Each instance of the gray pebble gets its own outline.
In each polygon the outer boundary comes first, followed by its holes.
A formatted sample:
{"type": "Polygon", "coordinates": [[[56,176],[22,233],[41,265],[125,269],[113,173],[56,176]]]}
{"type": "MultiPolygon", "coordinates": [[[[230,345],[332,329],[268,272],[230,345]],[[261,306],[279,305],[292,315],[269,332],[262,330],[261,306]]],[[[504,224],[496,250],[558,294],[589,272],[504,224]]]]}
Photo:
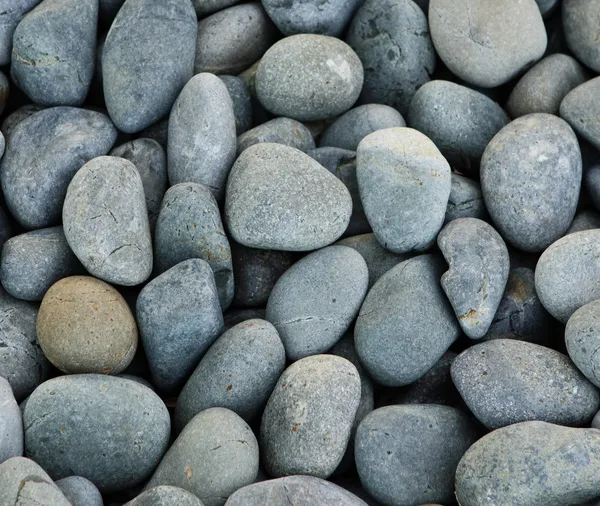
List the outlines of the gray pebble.
{"type": "Polygon", "coordinates": [[[228,180],[224,215],[230,233],[237,242],[249,247],[290,251],[309,251],[327,246],[339,238],[346,229],[351,215],[352,205],[351,197],[345,185],[309,156],[294,148],[272,143],[260,143],[245,150],[235,162],[228,180]]]}
{"type": "Polygon", "coordinates": [[[365,68],[365,81],[361,96],[362,103],[382,103],[393,107],[405,114],[415,93],[424,83],[428,82],[435,68],[436,57],[429,30],[427,18],[421,9],[411,0],[367,0],[357,12],[351,23],[346,40],[359,56],[365,68]]]}
{"type": "Polygon", "coordinates": [[[259,463],[259,450],[257,441],[249,426],[234,412],[223,408],[211,408],[201,412],[189,422],[170,448],[146,486],[146,490],[159,485],[171,485],[180,487],[194,494],[207,506],[222,506],[230,495],[240,488],[254,482],[257,476],[259,463]]]}
{"type": "Polygon", "coordinates": [[[218,76],[226,86],[232,101],[236,127],[236,135],[240,135],[250,129],[253,123],[253,108],[252,99],[248,88],[242,79],[236,76],[224,75],[218,76]]]}
{"type": "Polygon", "coordinates": [[[339,340],[348,329],[358,313],[368,288],[368,268],[362,256],[356,250],[343,246],[335,245],[311,253],[297,262],[280,277],[270,294],[266,310],[266,319],[274,325],[282,339],[288,359],[295,360],[319,353],[324,353],[339,340]]]}
{"type": "Polygon", "coordinates": [[[81,105],[87,96],[94,71],[98,14],[98,0],[45,0],[26,15],[18,24],[14,33],[11,66],[11,74],[14,81],[29,97],[32,101],[45,105],[81,105]]]}
{"type": "Polygon", "coordinates": [[[363,85],[363,67],[361,61],[355,52],[341,40],[328,36],[309,34],[301,34],[284,38],[273,45],[265,54],[259,64],[256,76],[256,92],[261,103],[267,110],[276,115],[288,117],[302,121],[311,121],[332,118],[350,109],[356,101],[363,85]]]}
{"type": "Polygon", "coordinates": [[[242,0],[192,0],[192,3],[197,13],[198,17],[203,17],[214,12],[219,11],[236,4],[241,3],[242,0]]]}
{"type": "Polygon", "coordinates": [[[41,2],[41,0],[0,0],[0,12],[4,13],[0,20],[0,66],[8,65],[11,61],[11,57],[14,31],[19,23],[27,12],[41,2]]]}
{"type": "Polygon", "coordinates": [[[236,157],[236,128],[232,101],[226,86],[219,78],[212,74],[203,73],[193,77],[185,86],[173,106],[169,119],[168,150],[168,172],[171,185],[190,182],[206,185],[219,200],[223,195],[228,173],[236,157]]]}
{"type": "Polygon", "coordinates": [[[102,62],[103,90],[107,109],[116,126],[122,131],[128,133],[138,132],[166,115],[183,87],[193,74],[197,32],[197,20],[190,0],[127,0],[118,12],[109,32],[103,49],[102,62]]]}
{"type": "Polygon", "coordinates": [[[597,211],[593,210],[588,210],[580,212],[576,215],[571,224],[565,235],[576,232],[599,228],[600,228],[600,215],[597,211]]]}
{"type": "Polygon", "coordinates": [[[10,384],[5,378],[0,376],[0,464],[13,457],[18,457],[23,455],[24,436],[23,431],[23,424],[21,412],[15,398],[10,384]]]}
{"type": "Polygon", "coordinates": [[[434,255],[422,255],[407,260],[397,265],[383,275],[368,293],[362,306],[357,320],[354,333],[356,349],[362,364],[376,382],[386,386],[403,386],[417,381],[438,361],[460,334],[460,327],[440,285],[440,279],[445,268],[444,262],[434,255]]]}
{"type": "Polygon", "coordinates": [[[165,150],[168,145],[168,117],[167,117],[160,120],[139,132],[138,136],[141,138],[146,138],[157,141],[165,150]]]}
{"type": "Polygon", "coordinates": [[[467,349],[454,360],[451,370],[452,379],[463,399],[473,413],[486,427],[493,429],[528,420],[540,420],[570,426],[581,426],[589,422],[600,407],[600,395],[597,390],[576,368],[567,356],[552,349],[523,341],[508,339],[494,339],[467,349]]]}
{"type": "Polygon", "coordinates": [[[69,245],[79,260],[91,274],[110,283],[132,286],[144,282],[151,274],[153,265],[152,246],[143,186],[140,175],[133,163],[121,158],[105,156],[93,159],[78,171],[69,185],[63,208],[64,232],[69,245]]]}
{"type": "Polygon", "coordinates": [[[536,0],[536,2],[544,19],[548,18],[553,12],[555,8],[559,5],[559,0],[536,0]]]}
{"type": "Polygon", "coordinates": [[[136,303],[136,317],[151,373],[155,384],[160,390],[172,392],[181,388],[207,350],[221,333],[223,328],[223,319],[213,273],[208,263],[200,259],[194,258],[182,262],[150,281],[141,291],[136,303]]]}
{"type": "Polygon", "coordinates": [[[560,105],[560,116],[582,137],[593,145],[597,150],[600,149],[600,126],[598,125],[597,118],[600,113],[600,104],[598,99],[600,96],[600,77],[596,77],[576,87],[565,96],[560,105]]]}
{"type": "Polygon", "coordinates": [[[379,408],[368,415],[360,424],[356,436],[355,449],[357,469],[362,485],[369,494],[382,503],[390,505],[413,505],[436,502],[448,504],[454,501],[454,472],[463,454],[476,439],[474,430],[467,416],[456,408],[434,405],[405,405],[379,408]]]}
{"type": "Polygon", "coordinates": [[[265,309],[234,309],[224,312],[224,330],[226,331],[230,329],[234,326],[245,321],[253,319],[265,319],[265,309]]]}
{"type": "Polygon", "coordinates": [[[63,493],[73,506],[103,506],[103,500],[99,491],[95,485],[87,479],[79,476],[70,476],[57,481],[55,484],[63,493]]]}
{"type": "Polygon", "coordinates": [[[292,147],[304,152],[315,149],[315,142],[313,136],[306,126],[298,121],[289,118],[279,117],[262,124],[240,135],[237,140],[237,152],[238,156],[250,146],[260,143],[276,143],[292,147]]]}
{"type": "Polygon", "coordinates": [[[147,478],[159,461],[168,447],[170,432],[170,421],[168,411],[161,399],[151,390],[134,381],[117,377],[94,374],[82,374],[58,377],[47,381],[38,387],[27,400],[23,416],[25,427],[25,443],[27,455],[49,471],[57,479],[74,475],[86,477],[103,493],[122,491],[139,483],[147,478]]]}
{"type": "Polygon", "coordinates": [[[14,126],[8,138],[8,145],[0,166],[0,179],[6,202],[11,213],[24,227],[31,229],[43,228],[60,223],[62,207],[69,183],[75,174],[88,160],[107,154],[116,140],[117,132],[107,116],[98,112],[68,107],[54,107],[35,113],[14,126]]]}
{"type": "Polygon", "coordinates": [[[361,394],[360,378],[357,370],[348,360],[332,355],[315,355],[299,360],[286,369],[277,382],[263,414],[260,432],[262,462],[268,474],[274,477],[297,474],[310,475],[325,479],[332,474],[345,453],[361,394]]]}
{"type": "Polygon", "coordinates": [[[132,500],[126,503],[124,506],[203,506],[203,503],[196,496],[181,488],[167,485],[163,485],[148,490],[142,493],[132,500]]]}
{"type": "Polygon", "coordinates": [[[599,331],[600,327],[600,301],[592,301],[580,308],[572,314],[567,323],[565,331],[565,341],[568,353],[570,357],[579,370],[595,385],[600,387],[600,377],[598,363],[597,351],[600,347],[599,331]]]}
{"type": "Polygon", "coordinates": [[[594,417],[592,420],[591,424],[591,428],[600,429],[600,410],[594,417]]]}
{"type": "Polygon", "coordinates": [[[232,261],[229,243],[224,231],[218,207],[214,197],[207,187],[193,183],[173,185],[165,194],[157,222],[155,233],[155,249],[157,272],[161,273],[183,261],[192,258],[200,258],[208,262],[213,271],[220,302],[223,310],[230,306],[234,293],[234,285],[232,261]]]}
{"type": "Polygon", "coordinates": [[[477,182],[453,172],[451,175],[451,189],[445,216],[444,224],[447,224],[453,220],[460,218],[476,218],[485,221],[488,217],[480,185],[477,182]]]}
{"type": "Polygon", "coordinates": [[[27,104],[22,106],[4,118],[6,119],[2,122],[1,131],[5,138],[7,139],[12,132],[15,126],[16,126],[22,121],[35,113],[45,109],[45,107],[38,104],[27,104]]]}
{"type": "Polygon", "coordinates": [[[385,248],[395,253],[419,252],[428,249],[434,241],[443,224],[451,187],[451,173],[449,165],[432,141],[418,131],[407,128],[392,128],[374,132],[360,142],[357,152],[357,176],[360,194],[366,215],[377,239],[385,248]]]}
{"type": "Polygon", "coordinates": [[[562,20],[565,39],[568,47],[581,62],[596,72],[600,72],[600,45],[597,37],[598,33],[596,21],[600,7],[600,2],[597,0],[564,0],[562,3],[562,20]]]}

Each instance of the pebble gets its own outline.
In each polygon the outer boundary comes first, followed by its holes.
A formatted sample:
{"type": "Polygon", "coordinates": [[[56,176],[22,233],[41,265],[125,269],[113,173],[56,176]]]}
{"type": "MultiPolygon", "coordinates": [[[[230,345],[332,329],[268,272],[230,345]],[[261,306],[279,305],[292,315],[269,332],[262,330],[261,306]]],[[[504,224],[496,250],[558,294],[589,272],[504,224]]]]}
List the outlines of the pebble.
{"type": "Polygon", "coordinates": [[[74,506],[103,506],[103,500],[99,491],[95,485],[87,479],[79,476],[71,476],[62,479],[55,482],[56,485],[70,502],[74,506]]]}
{"type": "Polygon", "coordinates": [[[41,0],[0,0],[0,12],[5,13],[0,19],[0,66],[4,66],[10,64],[12,49],[14,32],[17,26],[27,12],[41,2],[41,0]]]}
{"type": "Polygon", "coordinates": [[[13,457],[19,457],[23,455],[23,449],[24,441],[22,415],[14,395],[10,384],[4,377],[0,377],[0,465],[4,462],[13,457]]]}
{"type": "Polygon", "coordinates": [[[234,326],[242,322],[253,319],[259,319],[263,320],[265,317],[265,308],[255,308],[253,309],[237,309],[229,310],[224,313],[224,332],[230,329],[234,326]]]}
{"type": "Polygon", "coordinates": [[[17,125],[22,121],[35,113],[45,109],[45,107],[38,104],[26,104],[17,109],[13,112],[5,117],[2,123],[1,130],[5,138],[7,139],[14,128],[17,125]]]}
{"type": "Polygon", "coordinates": [[[252,127],[253,121],[253,109],[252,98],[248,88],[242,79],[236,76],[224,75],[218,76],[226,86],[232,101],[236,127],[236,135],[240,135],[247,131],[252,127]]]}
{"type": "Polygon", "coordinates": [[[237,157],[249,147],[259,143],[276,143],[292,147],[304,152],[307,152],[315,148],[315,141],[310,131],[305,125],[298,121],[289,118],[279,117],[264,123],[240,135],[237,140],[237,157]]]}
{"type": "Polygon", "coordinates": [[[600,165],[594,165],[587,169],[584,173],[583,180],[584,178],[584,186],[591,199],[592,203],[596,210],[600,210],[600,165]]]}
{"type": "Polygon", "coordinates": [[[600,348],[598,328],[600,328],[600,301],[592,301],[583,306],[572,314],[567,323],[565,334],[565,342],[569,356],[577,367],[586,377],[590,381],[599,388],[600,386],[600,376],[597,372],[598,359],[595,352],[600,348]]]}
{"type": "Polygon", "coordinates": [[[214,12],[219,11],[236,4],[241,3],[242,0],[192,0],[193,5],[199,18],[205,16],[214,12]]]}
{"type": "Polygon", "coordinates": [[[135,381],[110,376],[90,374],[57,377],[45,382],[36,389],[29,398],[24,410],[25,444],[27,454],[58,479],[74,475],[81,476],[89,480],[103,493],[122,491],[144,481],[156,466],[168,447],[170,432],[170,423],[168,411],[161,399],[151,390],[135,381]]]}
{"type": "Polygon", "coordinates": [[[371,133],[360,142],[357,152],[357,177],[360,194],[366,216],[378,241],[387,249],[398,254],[424,251],[432,245],[443,224],[451,187],[450,167],[433,142],[418,131],[407,128],[391,128],[371,133]]]}
{"type": "Polygon", "coordinates": [[[597,211],[593,210],[586,210],[576,215],[571,224],[565,235],[567,235],[571,233],[600,228],[600,215],[597,211]]]}
{"type": "Polygon", "coordinates": [[[600,72],[600,47],[597,37],[597,31],[594,20],[598,13],[599,4],[597,0],[564,0],[562,7],[562,18],[564,34],[567,46],[580,61],[595,72],[600,72]]]}
{"type": "Polygon", "coordinates": [[[177,506],[203,506],[202,501],[189,492],[179,487],[165,485],[152,488],[142,493],[131,501],[127,502],[124,506],[170,506],[175,504],[177,506]]]}
{"type": "Polygon", "coordinates": [[[311,121],[332,118],[350,109],[357,100],[363,85],[363,65],[355,52],[341,40],[323,35],[299,34],[284,38],[269,48],[260,61],[256,75],[256,93],[262,105],[273,114],[292,118],[301,121],[311,121]]]}
{"type": "Polygon", "coordinates": [[[444,225],[458,218],[474,218],[487,221],[488,216],[480,185],[475,181],[468,178],[452,172],[451,175],[451,188],[444,221],[444,225]]]}
{"type": "Polygon", "coordinates": [[[600,77],[587,81],[570,91],[561,102],[559,110],[561,118],[568,122],[575,132],[593,145],[596,149],[600,149],[600,128],[596,122],[597,115],[600,111],[597,98],[600,94],[600,77]]]}
{"type": "Polygon", "coordinates": [[[1,131],[0,134],[0,159],[1,159],[4,153],[5,149],[5,145],[6,145],[4,136],[1,131]]]}

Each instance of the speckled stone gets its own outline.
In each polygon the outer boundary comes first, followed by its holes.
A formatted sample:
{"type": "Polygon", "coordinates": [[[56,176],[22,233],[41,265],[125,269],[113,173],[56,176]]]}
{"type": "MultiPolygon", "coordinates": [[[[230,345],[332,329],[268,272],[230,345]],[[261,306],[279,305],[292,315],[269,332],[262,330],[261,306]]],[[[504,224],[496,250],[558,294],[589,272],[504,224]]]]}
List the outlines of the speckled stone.
{"type": "Polygon", "coordinates": [[[258,98],[264,107],[275,115],[288,117],[302,121],[311,121],[332,118],[350,109],[357,99],[363,85],[363,67],[361,61],[355,52],[341,40],[323,35],[300,34],[284,38],[273,45],[265,54],[261,60],[256,75],[256,90],[258,98]]]}
{"type": "Polygon", "coordinates": [[[599,373],[597,351],[600,347],[600,301],[593,301],[576,310],[568,320],[565,332],[565,341],[568,353],[570,357],[579,370],[596,386],[600,387],[600,375],[599,373]]]}
{"type": "Polygon", "coordinates": [[[21,412],[15,398],[10,384],[4,377],[0,377],[0,464],[13,457],[18,457],[23,455],[24,436],[23,431],[23,425],[21,412]]]}
{"type": "Polygon", "coordinates": [[[181,488],[167,485],[152,488],[142,493],[132,500],[126,503],[124,506],[171,506],[175,504],[177,506],[203,506],[203,503],[193,494],[181,488]]]}
{"type": "Polygon", "coordinates": [[[432,141],[418,131],[407,128],[392,128],[374,132],[363,139],[358,146],[357,155],[357,176],[360,193],[365,213],[377,239],[385,248],[395,253],[419,252],[428,249],[434,241],[443,224],[451,187],[450,167],[447,162],[432,141]]]}
{"type": "Polygon", "coordinates": [[[230,495],[240,488],[254,482],[257,476],[259,463],[259,450],[257,441],[250,427],[237,415],[228,409],[220,408],[211,408],[199,413],[189,422],[170,448],[146,486],[147,490],[159,485],[171,485],[180,487],[194,494],[207,506],[222,506],[230,495]]]}
{"type": "Polygon", "coordinates": [[[55,484],[63,493],[73,506],[103,506],[103,500],[99,491],[95,485],[87,479],[79,476],[70,476],[57,481],[55,484]]]}
{"type": "Polygon", "coordinates": [[[562,118],[567,121],[572,128],[581,136],[593,145],[597,150],[600,149],[600,127],[597,122],[597,118],[600,113],[600,104],[598,100],[600,96],[600,77],[596,77],[578,86],[569,92],[561,102],[559,111],[562,118]]]}
{"type": "Polygon", "coordinates": [[[597,211],[593,210],[587,210],[581,212],[576,215],[571,224],[565,235],[576,232],[600,228],[600,215],[597,211]]]}
{"type": "Polygon", "coordinates": [[[382,103],[393,107],[405,114],[415,93],[424,83],[428,82],[435,68],[436,57],[430,34],[426,15],[412,0],[367,0],[356,13],[348,30],[347,42],[356,52],[365,67],[365,81],[361,96],[361,103],[382,103]]]}
{"type": "Polygon", "coordinates": [[[107,36],[102,55],[102,69],[104,96],[109,115],[119,129],[127,133],[137,132],[152,124],[167,114],[184,85],[193,75],[197,33],[197,19],[190,0],[128,0],[119,11],[107,36]]]}
{"type": "Polygon", "coordinates": [[[125,490],[145,480],[156,466],[167,448],[170,434],[170,421],[167,409],[161,399],[151,390],[135,381],[105,375],[85,374],[58,377],[45,382],[37,388],[27,401],[24,412],[26,454],[48,470],[49,474],[56,479],[74,475],[86,477],[103,493],[125,490]],[[78,417],[72,417],[75,410],[78,417]]]}
{"type": "Polygon", "coordinates": [[[293,119],[280,117],[269,121],[258,126],[240,135],[237,140],[237,152],[238,156],[250,146],[260,143],[276,143],[292,147],[304,152],[315,149],[315,142],[311,133],[305,125],[293,119]]]}
{"type": "Polygon", "coordinates": [[[480,185],[475,181],[455,173],[451,173],[451,189],[445,216],[444,225],[455,219],[462,218],[476,218],[484,221],[489,219],[480,185]]]}
{"type": "Polygon", "coordinates": [[[130,161],[116,157],[103,156],[93,159],[78,171],[69,185],[63,207],[63,220],[65,236],[69,245],[79,260],[91,274],[108,282],[128,286],[140,284],[150,277],[153,264],[152,245],[148,217],[142,180],[136,167],[130,161]]]}
{"type": "Polygon", "coordinates": [[[598,0],[563,0],[562,5],[562,17],[564,36],[568,47],[581,62],[596,72],[600,72],[600,45],[597,36],[597,25],[595,21],[600,7],[598,0]]]}
{"type": "Polygon", "coordinates": [[[249,247],[290,251],[308,251],[321,248],[335,242],[346,229],[350,218],[352,206],[351,196],[345,185],[310,157],[300,151],[290,147],[272,143],[262,143],[250,147],[242,153],[235,163],[228,179],[224,215],[230,233],[237,242],[249,247]]]}
{"type": "Polygon", "coordinates": [[[11,74],[16,84],[35,102],[44,105],[79,105],[83,103],[87,95],[94,71],[98,14],[98,0],[44,0],[41,4],[28,13],[17,26],[14,32],[11,65],[11,74]]]}
{"type": "Polygon", "coordinates": [[[105,154],[110,150],[116,140],[117,132],[107,116],[98,112],[68,107],[56,107],[40,111],[19,122],[11,131],[6,151],[0,165],[0,180],[7,205],[12,214],[25,228],[34,229],[55,225],[60,222],[63,203],[69,183],[75,174],[87,161],[105,154]]]}
{"type": "Polygon", "coordinates": [[[1,130],[5,138],[7,139],[14,128],[17,125],[22,121],[35,113],[45,109],[45,107],[38,104],[26,104],[5,117],[2,123],[1,130]]]}
{"type": "Polygon", "coordinates": [[[397,265],[384,274],[368,293],[359,313],[354,332],[356,350],[363,365],[376,382],[386,386],[403,386],[417,381],[437,362],[459,335],[460,327],[440,285],[440,279],[445,269],[443,260],[433,255],[422,255],[407,260],[397,265]]]}
{"type": "Polygon", "coordinates": [[[575,506],[597,497],[600,489],[600,479],[595,470],[600,464],[600,430],[568,428],[539,421],[530,421],[508,426],[486,435],[469,448],[459,463],[455,478],[456,496],[462,506],[482,506],[490,504],[509,506],[560,504],[566,506],[575,506]]]}
{"type": "Polygon", "coordinates": [[[236,127],[236,135],[240,135],[250,129],[253,123],[253,109],[252,98],[247,86],[242,79],[236,76],[222,75],[218,77],[220,78],[226,86],[232,101],[236,127]]]}
{"type": "Polygon", "coordinates": [[[41,0],[0,0],[0,12],[5,13],[0,19],[0,66],[8,65],[11,61],[11,57],[14,31],[19,23],[27,12],[41,2],[41,0]]]}

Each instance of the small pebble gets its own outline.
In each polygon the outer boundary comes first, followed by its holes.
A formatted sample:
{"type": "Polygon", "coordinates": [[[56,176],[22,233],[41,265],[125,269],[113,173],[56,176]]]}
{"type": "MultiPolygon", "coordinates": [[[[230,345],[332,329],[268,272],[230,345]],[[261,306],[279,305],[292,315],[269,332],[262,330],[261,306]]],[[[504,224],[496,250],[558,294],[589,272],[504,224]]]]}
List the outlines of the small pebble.
{"type": "Polygon", "coordinates": [[[455,219],[462,218],[474,218],[486,221],[488,217],[480,185],[475,181],[463,176],[457,174],[453,172],[451,175],[451,189],[446,211],[444,225],[455,219]]]}
{"type": "Polygon", "coordinates": [[[99,491],[95,485],[87,479],[79,476],[70,476],[57,481],[55,484],[63,493],[73,506],[103,506],[103,500],[99,491]]]}
{"type": "Polygon", "coordinates": [[[3,66],[10,64],[11,59],[14,32],[17,26],[27,12],[41,2],[41,0],[0,0],[0,11],[5,13],[0,19],[0,65],[3,66]]]}
{"type": "Polygon", "coordinates": [[[571,90],[564,98],[560,104],[559,112],[561,117],[582,137],[593,145],[596,149],[600,149],[600,128],[597,124],[596,118],[600,110],[597,98],[600,94],[600,77],[585,82],[571,90]]]}
{"type": "Polygon", "coordinates": [[[567,323],[565,331],[565,342],[569,356],[580,371],[596,386],[600,388],[600,374],[597,373],[598,365],[598,360],[596,353],[600,346],[600,301],[593,301],[580,308],[572,314],[567,323]]]}
{"type": "Polygon", "coordinates": [[[571,224],[565,235],[571,234],[571,233],[600,228],[600,215],[597,211],[591,210],[586,210],[576,215],[571,224]]]}
{"type": "Polygon", "coordinates": [[[253,109],[252,98],[247,86],[242,79],[236,76],[224,75],[219,76],[227,88],[232,101],[236,127],[236,135],[240,135],[250,129],[253,123],[253,109]]]}
{"type": "Polygon", "coordinates": [[[596,72],[600,72],[600,46],[597,36],[597,28],[594,20],[597,15],[600,5],[597,0],[563,0],[562,5],[562,16],[564,35],[568,47],[581,62],[596,72]]]}
{"type": "Polygon", "coordinates": [[[173,505],[180,506],[203,506],[203,503],[193,494],[181,488],[167,485],[163,485],[152,488],[143,492],[138,496],[123,506],[169,506],[173,505]]]}
{"type": "Polygon", "coordinates": [[[237,140],[237,157],[249,147],[259,143],[276,143],[292,147],[304,152],[315,149],[315,142],[313,136],[306,126],[298,121],[289,118],[279,117],[264,123],[240,135],[237,140]]]}

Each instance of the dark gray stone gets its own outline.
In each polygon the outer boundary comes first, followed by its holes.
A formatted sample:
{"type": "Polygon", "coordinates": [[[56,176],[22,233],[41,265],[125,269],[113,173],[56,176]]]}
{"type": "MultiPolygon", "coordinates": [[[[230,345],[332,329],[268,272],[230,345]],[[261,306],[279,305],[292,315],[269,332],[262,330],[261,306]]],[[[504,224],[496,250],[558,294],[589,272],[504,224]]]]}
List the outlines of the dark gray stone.
{"type": "Polygon", "coordinates": [[[119,129],[127,133],[138,132],[166,115],[183,87],[193,74],[197,32],[197,20],[190,0],[128,0],[119,11],[107,36],[102,57],[102,69],[104,96],[109,115],[119,129]]]}
{"type": "Polygon", "coordinates": [[[562,5],[562,19],[564,35],[568,47],[580,61],[596,72],[600,72],[600,44],[598,38],[598,33],[596,20],[600,6],[599,0],[563,0],[562,5]]]}
{"type": "Polygon", "coordinates": [[[278,116],[284,116],[303,121],[311,121],[332,118],[350,109],[356,101],[363,85],[363,67],[361,61],[355,52],[341,40],[328,36],[309,34],[300,34],[284,38],[276,43],[268,50],[260,61],[256,75],[256,92],[261,104],[269,111],[278,116]]]}
{"type": "Polygon", "coordinates": [[[224,330],[226,331],[238,324],[245,321],[253,319],[265,319],[265,309],[241,309],[237,310],[233,309],[235,310],[230,310],[224,313],[224,330]]]}
{"type": "Polygon", "coordinates": [[[536,2],[544,19],[548,18],[553,12],[555,8],[559,5],[559,0],[536,0],[536,2]]]}
{"type": "Polygon", "coordinates": [[[136,166],[127,160],[116,157],[103,156],[93,159],[78,171],[69,185],[63,208],[64,233],[70,247],[87,270],[93,275],[110,283],[131,286],[139,284],[147,280],[151,273],[153,264],[152,245],[147,211],[142,180],[136,166]]]}
{"type": "Polygon", "coordinates": [[[31,229],[43,228],[60,223],[62,207],[69,183],[77,171],[87,162],[92,159],[108,153],[116,140],[117,132],[108,117],[98,112],[68,107],[56,107],[40,111],[19,122],[12,130],[8,139],[8,145],[0,166],[0,180],[8,208],[16,219],[25,227],[31,229]]]}
{"type": "Polygon", "coordinates": [[[4,13],[0,18],[0,66],[8,65],[11,61],[11,57],[14,31],[19,23],[27,12],[41,2],[41,0],[0,0],[0,12],[4,13]]]}
{"type": "Polygon", "coordinates": [[[445,216],[444,224],[447,224],[451,221],[460,218],[476,218],[485,221],[488,217],[482,192],[479,183],[468,178],[457,174],[453,172],[451,175],[451,189],[445,216]]]}
{"type": "Polygon", "coordinates": [[[600,149],[600,127],[597,122],[597,118],[600,113],[600,77],[596,77],[578,86],[568,93],[561,102],[559,111],[562,118],[567,121],[572,128],[582,137],[589,142],[598,150],[600,149]]]}
{"type": "Polygon", "coordinates": [[[160,120],[139,132],[138,136],[141,138],[146,138],[157,141],[165,150],[168,145],[168,117],[160,120]]]}
{"type": "Polygon", "coordinates": [[[70,476],[57,481],[55,484],[63,493],[73,506],[103,506],[103,500],[99,491],[95,485],[87,479],[79,476],[70,476]]]}
{"type": "Polygon", "coordinates": [[[277,382],[263,414],[260,432],[262,462],[268,474],[274,477],[297,474],[310,475],[325,479],[331,475],[340,462],[346,450],[361,396],[361,386],[358,371],[348,360],[332,355],[315,355],[299,360],[286,369],[277,382]]]}
{"type": "Polygon", "coordinates": [[[23,455],[24,436],[23,431],[23,424],[21,412],[13,393],[10,383],[5,378],[0,376],[0,464],[13,457],[19,457],[23,455]]]}
{"type": "Polygon", "coordinates": [[[211,408],[201,412],[190,421],[170,448],[146,486],[147,490],[160,485],[171,485],[180,487],[196,495],[205,506],[222,506],[230,495],[239,489],[255,481],[258,472],[259,460],[259,450],[257,441],[251,429],[240,417],[230,410],[222,408],[211,408]]]}
{"type": "Polygon", "coordinates": [[[198,17],[203,17],[214,12],[219,11],[236,4],[240,3],[243,0],[191,0],[197,13],[198,17]]]}
{"type": "Polygon", "coordinates": [[[280,117],[269,121],[258,126],[244,133],[238,137],[237,144],[237,150],[238,156],[250,146],[260,143],[276,143],[292,147],[304,152],[315,149],[315,142],[311,133],[305,125],[293,119],[280,117]]]}
{"type": "Polygon", "coordinates": [[[359,56],[365,68],[365,81],[361,96],[362,103],[382,103],[393,107],[405,114],[415,93],[424,83],[428,82],[435,68],[436,57],[429,31],[427,18],[421,9],[411,0],[367,0],[353,17],[346,40],[359,56]]]}
{"type": "Polygon", "coordinates": [[[528,420],[540,420],[570,426],[580,426],[588,424],[600,407],[600,395],[595,387],[580,373],[567,356],[552,349],[527,342],[509,339],[496,339],[468,348],[455,359],[451,368],[452,379],[463,399],[473,413],[486,427],[493,429],[528,420]]]}
{"type": "Polygon", "coordinates": [[[157,272],[161,273],[183,261],[192,258],[200,258],[208,262],[213,271],[221,306],[224,311],[231,303],[234,293],[234,284],[231,251],[227,237],[224,232],[218,207],[214,197],[208,188],[203,185],[192,183],[174,185],[167,191],[163,200],[155,231],[155,251],[157,272]]]}
{"type": "Polygon", "coordinates": [[[252,146],[243,152],[234,164],[228,180],[224,215],[230,233],[237,242],[249,247],[290,251],[308,251],[324,247],[338,239],[347,228],[352,210],[351,196],[345,185],[309,156],[291,147],[272,143],[261,143],[252,146]]]}
{"type": "Polygon", "coordinates": [[[572,314],[567,323],[565,331],[565,341],[568,353],[570,357],[579,370],[585,375],[588,380],[598,387],[600,387],[600,369],[598,359],[597,352],[600,347],[600,301],[593,301],[580,308],[572,314]]]}
{"type": "Polygon", "coordinates": [[[236,127],[236,135],[240,135],[251,128],[253,121],[253,111],[252,98],[247,86],[242,79],[236,76],[224,75],[218,76],[226,86],[232,101],[236,127]]]}
{"type": "Polygon", "coordinates": [[[142,289],[136,303],[136,315],[142,341],[154,383],[160,390],[172,392],[178,390],[186,381],[206,351],[223,331],[223,319],[217,291],[212,270],[208,263],[198,258],[193,258],[180,263],[155,278],[142,289]]]}
{"type": "Polygon", "coordinates": [[[591,424],[591,428],[600,429],[600,410],[594,417],[592,420],[591,424]]]}
{"type": "Polygon", "coordinates": [[[448,163],[431,140],[418,131],[407,128],[392,128],[374,132],[360,142],[357,152],[357,176],[360,193],[365,213],[377,239],[386,249],[398,254],[424,251],[432,245],[443,224],[451,187],[451,171],[448,163]]]}
{"type": "Polygon", "coordinates": [[[123,4],[125,0],[99,0],[99,17],[101,21],[108,24],[112,23],[116,15],[123,4]]]}
{"type": "Polygon", "coordinates": [[[583,211],[576,215],[571,224],[565,235],[571,234],[571,233],[600,228],[600,214],[593,210],[587,210],[583,211]]]}
{"type": "Polygon", "coordinates": [[[586,170],[585,170],[583,178],[584,178],[584,185],[588,193],[595,208],[600,211],[600,165],[594,165],[586,170]]]}
{"type": "Polygon", "coordinates": [[[530,252],[540,252],[565,234],[575,214],[582,178],[582,165],[581,154],[577,138],[567,123],[553,115],[538,113],[516,119],[500,131],[487,146],[481,161],[481,186],[487,209],[496,227],[506,241],[519,249],[530,252]]]}
{"type": "Polygon", "coordinates": [[[17,125],[22,121],[35,113],[45,109],[45,107],[38,104],[26,104],[13,112],[7,116],[2,123],[1,131],[5,138],[7,139],[16,125],[17,125]]]}
{"type": "Polygon", "coordinates": [[[9,81],[5,74],[0,70],[0,115],[4,110],[5,106],[10,94],[10,86],[9,81]]]}
{"type": "Polygon", "coordinates": [[[174,505],[179,506],[203,506],[203,503],[196,496],[185,490],[179,487],[165,485],[152,488],[142,493],[132,500],[126,503],[124,506],[170,506],[174,505]]]}
{"type": "Polygon", "coordinates": [[[476,439],[475,431],[465,414],[453,407],[433,405],[406,405],[379,408],[366,416],[358,427],[355,444],[356,464],[362,485],[369,494],[382,503],[392,505],[413,505],[436,502],[450,504],[454,499],[454,474],[461,457],[476,439]]]}
{"type": "Polygon", "coordinates": [[[79,105],[83,103],[88,93],[94,71],[98,14],[98,0],[44,0],[41,4],[28,13],[16,27],[13,37],[11,72],[14,81],[34,102],[44,105],[79,105]]]}
{"type": "Polygon", "coordinates": [[[213,407],[223,407],[231,410],[248,422],[261,412],[285,366],[285,350],[276,330],[271,324],[263,320],[251,319],[234,326],[222,335],[209,349],[179,395],[175,415],[175,422],[177,430],[182,430],[195,415],[206,409],[213,407]]]}
{"type": "Polygon", "coordinates": [[[445,268],[444,262],[434,255],[422,255],[407,260],[397,265],[383,275],[368,293],[362,306],[357,320],[354,333],[356,349],[362,364],[376,382],[386,386],[402,386],[415,382],[427,373],[447,350],[460,334],[460,327],[440,285],[440,279],[445,268]]]}
{"type": "Polygon", "coordinates": [[[103,494],[125,490],[145,480],[156,466],[168,447],[170,432],[170,421],[168,411],[161,399],[151,390],[135,381],[111,376],[91,374],[58,377],[47,381],[38,387],[27,400],[23,416],[25,427],[25,444],[28,457],[32,458],[48,471],[55,479],[76,475],[89,479],[103,494]]]}

